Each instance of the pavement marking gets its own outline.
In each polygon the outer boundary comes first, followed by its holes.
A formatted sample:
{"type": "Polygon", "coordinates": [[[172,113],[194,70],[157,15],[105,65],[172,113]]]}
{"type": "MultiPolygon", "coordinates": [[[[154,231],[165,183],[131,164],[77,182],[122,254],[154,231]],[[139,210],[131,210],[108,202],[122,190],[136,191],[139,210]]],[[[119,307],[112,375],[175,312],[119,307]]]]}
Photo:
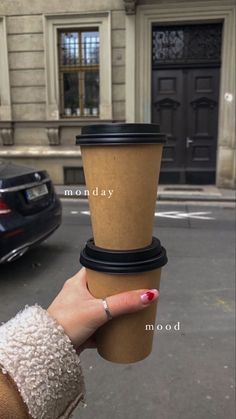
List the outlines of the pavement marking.
{"type": "Polygon", "coordinates": [[[80,212],[78,211],[70,211],[71,214],[78,214],[80,212]]]}
{"type": "MultiPolygon", "coordinates": [[[[211,212],[192,212],[188,213],[179,211],[170,211],[168,212],[155,212],[155,216],[158,217],[166,218],[181,219],[191,218],[195,219],[208,220],[212,220],[216,218],[210,216],[208,215],[213,213],[211,212]]],[[[86,215],[90,215],[90,211],[80,211],[80,214],[86,215]]],[[[71,213],[79,213],[76,211],[71,211],[71,213]]]]}
{"type": "MultiPolygon", "coordinates": [[[[177,199],[175,200],[160,199],[162,200],[157,200],[157,204],[159,207],[164,205],[167,206],[177,206],[175,205],[182,206],[186,206],[186,205],[190,206],[194,205],[195,206],[201,206],[214,207],[226,209],[234,209],[235,207],[235,203],[236,201],[208,201],[200,200],[202,201],[194,200],[181,201],[177,199]]],[[[88,204],[88,199],[86,198],[66,198],[60,196],[60,199],[62,203],[78,204],[84,204],[84,203],[88,204]]]]}
{"type": "Polygon", "coordinates": [[[208,215],[213,213],[211,212],[189,212],[189,213],[178,211],[170,211],[168,212],[155,212],[155,216],[160,217],[167,218],[180,219],[184,219],[188,218],[206,220],[211,220],[216,218],[212,217],[211,217],[208,215]]]}
{"type": "Polygon", "coordinates": [[[81,214],[86,215],[90,215],[90,211],[80,211],[81,214]]]}
{"type": "Polygon", "coordinates": [[[217,298],[215,303],[217,306],[221,306],[225,311],[227,311],[231,312],[232,310],[232,309],[230,305],[227,301],[223,300],[224,299],[217,298]]]}

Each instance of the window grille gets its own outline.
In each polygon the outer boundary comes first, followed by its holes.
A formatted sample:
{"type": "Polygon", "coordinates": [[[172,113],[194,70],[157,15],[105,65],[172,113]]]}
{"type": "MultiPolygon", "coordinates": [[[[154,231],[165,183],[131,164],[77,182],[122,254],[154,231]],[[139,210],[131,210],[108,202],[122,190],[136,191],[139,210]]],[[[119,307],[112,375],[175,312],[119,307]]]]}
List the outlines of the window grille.
{"type": "Polygon", "coordinates": [[[63,30],[58,32],[59,81],[60,83],[60,99],[61,117],[99,117],[99,50],[100,42],[98,29],[94,28],[87,28],[83,30],[79,29],[68,31],[63,30]]]}
{"type": "Polygon", "coordinates": [[[85,185],[85,179],[84,172],[82,167],[64,167],[64,184],[67,185],[85,185]]]}
{"type": "Polygon", "coordinates": [[[152,33],[152,61],[153,67],[158,66],[182,64],[185,65],[198,64],[216,64],[220,65],[221,57],[221,48],[222,24],[218,23],[213,24],[178,25],[168,26],[154,26],[152,33]]]}

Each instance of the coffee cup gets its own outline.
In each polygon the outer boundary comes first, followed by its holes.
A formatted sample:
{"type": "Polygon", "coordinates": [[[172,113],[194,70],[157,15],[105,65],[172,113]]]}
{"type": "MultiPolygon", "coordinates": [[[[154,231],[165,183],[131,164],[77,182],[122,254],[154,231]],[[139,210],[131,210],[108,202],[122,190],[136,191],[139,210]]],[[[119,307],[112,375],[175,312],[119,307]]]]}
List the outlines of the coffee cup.
{"type": "MultiPolygon", "coordinates": [[[[126,291],[138,289],[160,289],[161,269],[167,262],[166,252],[157,238],[153,237],[151,245],[136,251],[119,251],[103,249],[95,245],[93,239],[88,240],[85,247],[81,252],[80,259],[81,264],[86,267],[88,289],[93,296],[100,299],[104,299],[110,296],[126,291]]],[[[99,328],[96,332],[97,349],[100,356],[109,361],[122,364],[138,362],[144,359],[151,353],[157,308],[157,301],[155,301],[143,310],[113,318],[99,328]]]]}
{"type": "Polygon", "coordinates": [[[108,249],[125,250],[137,249],[150,245],[152,238],[155,208],[163,145],[166,139],[165,135],[159,132],[159,126],[155,124],[138,124],[129,123],[125,124],[109,124],[91,125],[83,127],[80,134],[76,138],[76,144],[80,145],[86,184],[89,194],[89,202],[94,240],[97,246],[108,249]],[[93,194],[93,190],[99,190],[100,194],[93,194]]]}

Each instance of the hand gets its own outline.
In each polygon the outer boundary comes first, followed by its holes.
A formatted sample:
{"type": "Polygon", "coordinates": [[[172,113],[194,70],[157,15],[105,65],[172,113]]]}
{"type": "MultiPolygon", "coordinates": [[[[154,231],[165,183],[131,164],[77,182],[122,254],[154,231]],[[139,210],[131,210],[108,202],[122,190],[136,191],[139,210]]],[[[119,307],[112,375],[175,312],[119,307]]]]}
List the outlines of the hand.
{"type": "MultiPolygon", "coordinates": [[[[78,353],[80,353],[83,349],[88,348],[96,347],[96,343],[93,335],[98,328],[108,321],[107,315],[103,306],[101,299],[97,299],[92,296],[88,290],[86,276],[86,269],[82,268],[78,273],[66,281],[62,289],[49,307],[47,311],[64,329],[78,353]]],[[[121,293],[116,295],[110,296],[106,298],[109,309],[113,317],[145,309],[149,305],[159,297],[159,291],[155,289],[141,289],[121,293]]]]}

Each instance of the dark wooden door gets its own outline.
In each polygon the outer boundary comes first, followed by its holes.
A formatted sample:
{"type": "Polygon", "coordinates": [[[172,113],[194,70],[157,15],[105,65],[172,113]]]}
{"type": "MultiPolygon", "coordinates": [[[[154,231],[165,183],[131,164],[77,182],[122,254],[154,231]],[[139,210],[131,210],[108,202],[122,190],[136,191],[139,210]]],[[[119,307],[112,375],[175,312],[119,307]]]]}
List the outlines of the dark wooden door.
{"type": "Polygon", "coordinates": [[[215,183],[216,162],[218,115],[219,78],[219,68],[203,68],[197,69],[187,70],[186,76],[187,90],[187,105],[186,114],[187,118],[186,133],[186,144],[185,169],[186,183],[215,183]]]}
{"type": "Polygon", "coordinates": [[[156,69],[152,71],[152,122],[160,124],[161,131],[167,134],[167,142],[164,148],[160,178],[160,183],[181,183],[200,184],[215,183],[218,113],[219,75],[219,68],[211,68],[188,68],[156,69]]]}

